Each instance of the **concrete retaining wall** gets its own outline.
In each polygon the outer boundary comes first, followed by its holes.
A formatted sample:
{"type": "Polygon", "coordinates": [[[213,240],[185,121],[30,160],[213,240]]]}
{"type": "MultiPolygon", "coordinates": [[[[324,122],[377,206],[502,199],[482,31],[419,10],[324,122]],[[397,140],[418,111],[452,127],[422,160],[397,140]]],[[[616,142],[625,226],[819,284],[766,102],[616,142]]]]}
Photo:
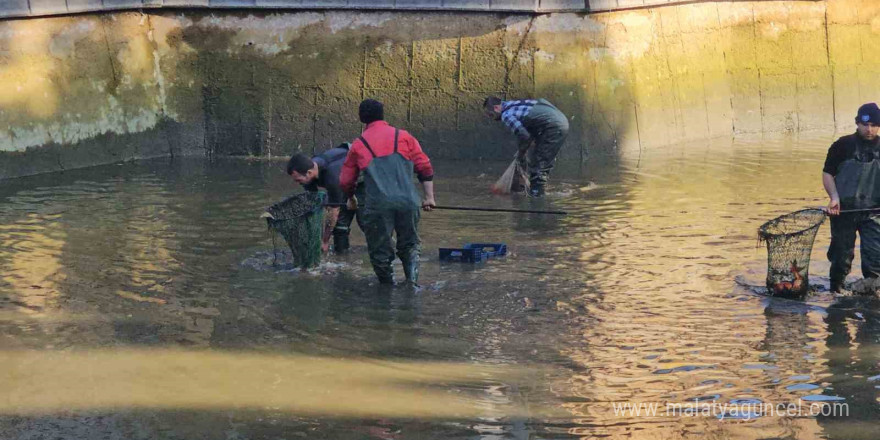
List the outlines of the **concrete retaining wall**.
{"type": "MultiPolygon", "coordinates": [[[[0,3],[0,17],[23,17],[68,14],[72,13],[109,11],[129,9],[190,8],[219,8],[223,9],[236,8],[259,9],[301,9],[322,10],[326,9],[403,10],[491,11],[506,12],[512,11],[535,12],[586,11],[590,8],[587,0],[6,0],[0,3]]],[[[632,0],[593,0],[599,4],[603,5],[621,2],[632,4],[632,0]]],[[[643,7],[643,1],[662,3],[668,3],[669,0],[636,0],[643,7]]]]}
{"type": "Polygon", "coordinates": [[[371,96],[385,101],[389,121],[413,132],[433,157],[502,159],[512,155],[512,137],[499,125],[482,117],[479,107],[486,94],[548,98],[570,117],[572,132],[562,157],[576,159],[595,153],[626,154],[697,139],[790,132],[852,130],[855,108],[865,101],[878,101],[880,3],[873,0],[830,0],[826,2],[719,2],[632,10],[589,15],[565,13],[536,16],[527,14],[318,11],[307,12],[151,11],[0,21],[0,177],[10,177],[149,156],[187,154],[288,155],[293,151],[317,151],[353,138],[361,130],[355,114],[358,101],[371,96]]]}
{"type": "MultiPolygon", "coordinates": [[[[690,3],[694,0],[5,0],[0,3],[0,17],[29,17],[89,12],[102,12],[130,9],[189,8],[216,8],[223,9],[236,8],[259,9],[306,9],[319,10],[323,9],[406,10],[484,11],[507,12],[516,11],[533,13],[607,11],[677,4],[690,3]]],[[[804,1],[822,1],[820,0],[800,0],[804,1]]]]}

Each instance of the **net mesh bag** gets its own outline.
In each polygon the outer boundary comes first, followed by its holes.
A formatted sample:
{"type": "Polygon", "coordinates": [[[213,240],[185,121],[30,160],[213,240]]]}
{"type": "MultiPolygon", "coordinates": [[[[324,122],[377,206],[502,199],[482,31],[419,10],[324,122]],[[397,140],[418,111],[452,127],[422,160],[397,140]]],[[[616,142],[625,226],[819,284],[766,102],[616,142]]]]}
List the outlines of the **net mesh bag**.
{"type": "MultiPolygon", "coordinates": [[[[270,232],[276,232],[284,238],[291,250],[294,266],[302,268],[311,268],[320,264],[322,254],[321,247],[321,240],[323,225],[323,206],[326,195],[324,192],[304,192],[287,198],[267,208],[265,216],[270,232]]],[[[273,233],[273,247],[275,234],[273,233]]]]}
{"type": "Polygon", "coordinates": [[[788,297],[801,297],[806,294],[809,288],[808,277],[810,258],[813,244],[819,228],[826,218],[826,213],[820,209],[805,209],[780,216],[763,224],[758,230],[760,240],[766,243],[768,254],[767,285],[770,295],[788,297]]]}
{"type": "Polygon", "coordinates": [[[521,157],[518,152],[511,163],[500,178],[490,187],[491,193],[502,195],[529,189],[529,181],[527,178],[527,158],[521,157]]]}

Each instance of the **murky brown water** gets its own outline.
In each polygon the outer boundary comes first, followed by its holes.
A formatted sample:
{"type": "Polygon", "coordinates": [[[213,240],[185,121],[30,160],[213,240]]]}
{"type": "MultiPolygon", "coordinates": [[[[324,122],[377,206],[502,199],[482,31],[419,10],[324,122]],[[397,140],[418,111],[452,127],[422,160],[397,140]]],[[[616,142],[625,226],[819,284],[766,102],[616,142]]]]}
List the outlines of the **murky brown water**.
{"type": "MultiPolygon", "coordinates": [[[[439,203],[569,210],[568,217],[440,211],[423,214],[423,290],[382,289],[374,283],[360,232],[355,233],[356,254],[332,260],[311,274],[271,266],[272,248],[260,210],[295,189],[278,162],[159,160],[1,182],[0,200],[0,438],[220,439],[681,438],[878,438],[878,414],[880,302],[818,295],[805,302],[765,299],[752,291],[763,283],[766,255],[754,232],[763,221],[798,208],[824,204],[819,173],[830,138],[805,141],[718,142],[645,152],[632,160],[593,157],[583,168],[563,162],[546,200],[490,197],[487,187],[507,164],[437,163],[439,203]],[[811,395],[833,396],[847,405],[848,417],[708,414],[708,403],[727,404],[801,404],[809,412],[811,395]],[[512,255],[482,265],[438,264],[437,249],[471,241],[506,242],[512,255]],[[615,413],[615,404],[661,403],[657,416],[615,413]],[[690,404],[700,412],[666,411],[666,403],[690,404]]],[[[814,247],[811,282],[827,286],[827,224],[814,247]]]]}

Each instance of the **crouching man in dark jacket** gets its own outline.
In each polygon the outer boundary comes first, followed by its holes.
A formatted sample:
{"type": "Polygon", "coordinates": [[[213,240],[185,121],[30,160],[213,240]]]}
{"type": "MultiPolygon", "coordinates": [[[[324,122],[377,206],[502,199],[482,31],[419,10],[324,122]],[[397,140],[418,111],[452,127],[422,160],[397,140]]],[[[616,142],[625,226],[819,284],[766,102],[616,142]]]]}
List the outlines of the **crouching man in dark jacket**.
{"type": "MultiPolygon", "coordinates": [[[[347,199],[340,185],[340,176],[343,165],[349,152],[350,144],[345,143],[311,158],[302,154],[296,154],[292,156],[287,165],[287,173],[307,191],[317,191],[322,187],[327,193],[328,197],[327,204],[336,206],[329,206],[325,208],[325,221],[322,237],[322,251],[327,252],[329,248],[329,241],[332,234],[335,253],[343,253],[348,251],[350,247],[349,240],[352,222],[356,219],[362,231],[362,213],[357,209],[350,209],[344,205],[347,199]]],[[[362,182],[356,185],[355,193],[360,199],[365,199],[362,182]]]]}

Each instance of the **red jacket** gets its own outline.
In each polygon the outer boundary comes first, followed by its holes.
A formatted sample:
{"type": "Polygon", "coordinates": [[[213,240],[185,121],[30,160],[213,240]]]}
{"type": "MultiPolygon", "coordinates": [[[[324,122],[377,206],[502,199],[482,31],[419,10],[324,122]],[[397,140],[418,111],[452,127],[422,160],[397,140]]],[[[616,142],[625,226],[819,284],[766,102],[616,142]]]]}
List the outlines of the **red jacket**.
{"type": "MultiPolygon", "coordinates": [[[[340,184],[344,192],[349,196],[353,194],[360,171],[365,170],[374,157],[359,139],[355,139],[352,143],[340,174],[340,184]]],[[[417,140],[405,130],[400,130],[398,141],[398,153],[413,163],[415,171],[422,182],[432,180],[434,172],[429,159],[422,150],[417,140]]],[[[394,142],[395,128],[384,121],[376,121],[367,125],[361,136],[366,139],[376,156],[381,157],[391,155],[394,151],[394,142]]]]}

